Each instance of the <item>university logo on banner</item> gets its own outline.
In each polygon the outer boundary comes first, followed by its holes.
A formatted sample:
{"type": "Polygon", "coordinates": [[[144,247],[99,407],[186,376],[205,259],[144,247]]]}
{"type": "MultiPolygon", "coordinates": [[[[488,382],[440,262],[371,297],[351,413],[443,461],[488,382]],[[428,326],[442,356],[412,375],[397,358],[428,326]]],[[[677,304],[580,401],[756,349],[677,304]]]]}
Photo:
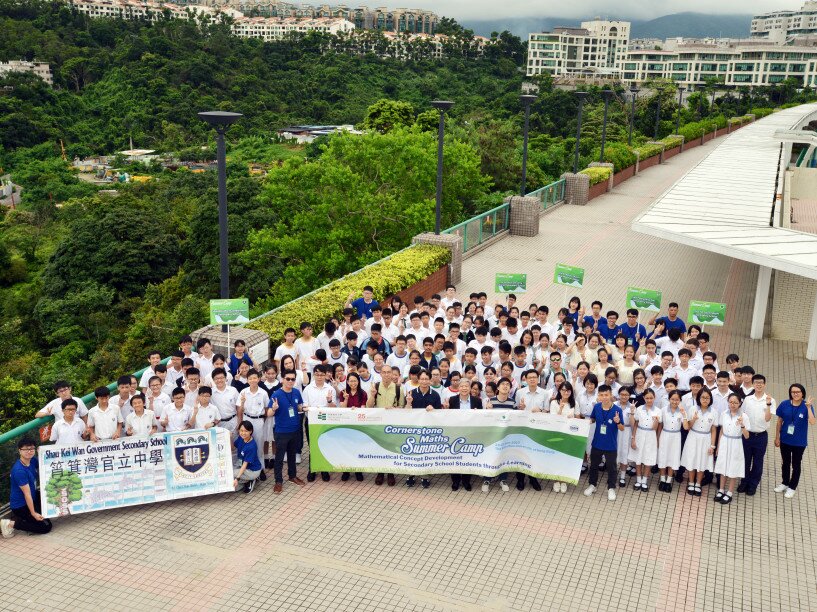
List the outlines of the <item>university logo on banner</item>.
{"type": "Polygon", "coordinates": [[[205,480],[213,477],[213,466],[210,460],[210,437],[206,431],[200,433],[180,433],[170,436],[170,443],[173,450],[172,456],[173,460],[172,470],[174,477],[186,480],[199,479],[205,480]]]}

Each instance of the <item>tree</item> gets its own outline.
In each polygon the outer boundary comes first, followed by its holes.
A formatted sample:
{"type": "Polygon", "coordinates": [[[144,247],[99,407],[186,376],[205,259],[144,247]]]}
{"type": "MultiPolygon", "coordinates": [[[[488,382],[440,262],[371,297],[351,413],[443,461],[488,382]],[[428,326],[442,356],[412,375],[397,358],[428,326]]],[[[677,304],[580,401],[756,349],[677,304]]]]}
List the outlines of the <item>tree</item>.
{"type": "Polygon", "coordinates": [[[10,376],[5,376],[0,381],[0,432],[8,431],[33,419],[35,414],[47,401],[47,397],[38,385],[27,384],[10,376]]]}
{"type": "Polygon", "coordinates": [[[415,114],[413,106],[409,103],[405,102],[385,99],[381,99],[367,108],[367,112],[362,125],[366,129],[371,129],[376,130],[381,133],[386,133],[397,127],[406,127],[412,125],[415,119],[415,114]]]}
{"type": "Polygon", "coordinates": [[[46,497],[49,504],[59,507],[58,516],[64,516],[70,514],[70,505],[71,503],[82,499],[82,481],[77,473],[66,471],[54,471],[46,484],[46,497]]]}

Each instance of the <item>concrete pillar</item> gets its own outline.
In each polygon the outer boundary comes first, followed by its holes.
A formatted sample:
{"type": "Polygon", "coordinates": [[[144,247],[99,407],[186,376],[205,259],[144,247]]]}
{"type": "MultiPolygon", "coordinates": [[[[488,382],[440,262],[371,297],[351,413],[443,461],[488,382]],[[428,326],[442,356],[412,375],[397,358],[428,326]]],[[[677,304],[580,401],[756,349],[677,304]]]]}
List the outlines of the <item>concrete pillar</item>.
{"type": "Polygon", "coordinates": [[[269,347],[269,338],[266,333],[258,330],[248,329],[241,327],[229,326],[229,333],[222,332],[222,326],[206,326],[191,333],[194,344],[201,338],[209,338],[213,347],[214,353],[224,355],[229,363],[229,355],[233,352],[234,341],[241,339],[245,342],[254,364],[259,367],[271,359],[269,347]]]}
{"type": "Polygon", "coordinates": [[[762,339],[765,323],[769,294],[770,284],[772,269],[764,266],[759,266],[757,283],[753,311],[750,333],[750,338],[755,339],[762,339]]]}
{"type": "Polygon", "coordinates": [[[660,146],[661,147],[661,151],[659,155],[659,164],[663,164],[664,162],[664,152],[666,148],[666,147],[665,143],[657,141],[648,141],[647,145],[648,144],[651,144],[660,146]]]}
{"type": "Polygon", "coordinates": [[[431,232],[416,235],[412,240],[412,244],[427,244],[449,248],[451,252],[451,261],[449,265],[449,282],[453,284],[457,284],[461,281],[463,252],[463,242],[461,237],[456,234],[443,234],[437,235],[431,232]]]}
{"type": "Polygon", "coordinates": [[[589,200],[589,191],[590,185],[589,176],[579,173],[575,174],[571,173],[564,173],[560,178],[565,179],[565,203],[570,204],[584,206],[589,200]]]}
{"type": "Polygon", "coordinates": [[[817,361],[817,303],[815,303],[813,310],[806,354],[807,360],[817,361]]]}
{"type": "Polygon", "coordinates": [[[513,235],[530,237],[538,235],[539,231],[539,220],[542,209],[542,203],[538,198],[532,197],[512,196],[504,200],[510,204],[510,234],[513,235]]]}
{"type": "Polygon", "coordinates": [[[607,190],[608,192],[612,190],[614,186],[614,164],[607,162],[591,162],[588,167],[603,167],[610,168],[611,172],[608,181],[608,185],[607,190]]]}
{"type": "Polygon", "coordinates": [[[640,154],[638,151],[634,151],[636,158],[634,175],[635,175],[639,174],[640,168],[640,154]]]}

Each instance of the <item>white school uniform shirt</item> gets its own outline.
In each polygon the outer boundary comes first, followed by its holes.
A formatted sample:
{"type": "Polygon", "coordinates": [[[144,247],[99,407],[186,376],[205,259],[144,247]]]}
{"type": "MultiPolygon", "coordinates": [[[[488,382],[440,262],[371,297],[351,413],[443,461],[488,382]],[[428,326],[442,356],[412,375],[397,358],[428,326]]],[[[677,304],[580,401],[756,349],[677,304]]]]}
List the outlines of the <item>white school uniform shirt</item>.
{"type": "Polygon", "coordinates": [[[167,424],[165,428],[167,432],[175,432],[187,429],[187,425],[192,415],[192,409],[188,404],[183,404],[182,409],[177,409],[174,404],[168,408],[165,414],[165,418],[167,419],[167,424]]]}
{"type": "MultiPolygon", "coordinates": [[[[57,420],[63,419],[63,412],[61,406],[62,400],[58,398],[55,398],[45,405],[44,409],[50,414],[54,416],[56,421],[57,420]]],[[[80,397],[72,396],[72,398],[77,402],[78,406],[76,414],[79,417],[85,417],[89,412],[87,407],[80,397]]]]}
{"type": "MultiPolygon", "coordinates": [[[[200,386],[208,386],[212,388],[215,384],[212,378],[212,372],[207,378],[201,379],[203,381],[200,386]]],[[[228,367],[227,368],[225,364],[224,370],[225,368],[225,375],[227,384],[230,385],[234,378],[230,371],[228,367]]]]}
{"type": "Polygon", "coordinates": [[[207,423],[212,423],[217,426],[220,421],[220,413],[217,407],[214,404],[210,403],[206,406],[199,406],[197,413],[196,413],[195,428],[200,429],[204,428],[207,423]]]}
{"type": "Polygon", "coordinates": [[[394,367],[398,367],[402,372],[404,368],[408,363],[409,357],[409,353],[410,352],[406,351],[402,356],[398,356],[396,352],[392,352],[387,358],[385,363],[389,366],[394,367]]]}
{"type": "Polygon", "coordinates": [[[265,390],[259,387],[254,394],[248,386],[239,393],[239,404],[243,403],[243,413],[246,418],[262,418],[269,403],[269,396],[265,390]]]}
{"type": "Polygon", "coordinates": [[[502,328],[502,339],[507,341],[514,347],[519,344],[521,333],[518,329],[516,333],[511,334],[507,328],[502,328]]]}
{"type": "Polygon", "coordinates": [[[694,376],[700,376],[700,371],[688,364],[688,368],[683,368],[679,365],[669,370],[670,376],[676,379],[678,383],[677,388],[683,391],[688,391],[690,388],[690,379],[694,376]]]}
{"type": "Polygon", "coordinates": [[[594,405],[597,403],[597,390],[594,390],[592,394],[588,394],[586,388],[581,388],[576,393],[576,412],[588,418],[592,413],[594,405]]]}
{"type": "Polygon", "coordinates": [[[133,411],[130,404],[130,396],[126,400],[122,400],[118,394],[111,397],[109,401],[109,407],[114,407],[118,408],[123,423],[129,414],[133,411]]]}
{"type": "Polygon", "coordinates": [[[690,411],[697,406],[697,401],[691,392],[684,395],[681,399],[681,404],[687,411],[691,418],[690,411]]]}
{"type": "Polygon", "coordinates": [[[655,400],[654,405],[659,406],[663,405],[667,401],[668,395],[666,389],[662,386],[656,387],[653,382],[648,388],[654,392],[655,396],[655,400]]]}
{"type": "Polygon", "coordinates": [[[166,410],[172,403],[171,398],[166,394],[162,392],[158,397],[147,397],[145,410],[153,413],[156,420],[161,420],[163,417],[166,410]],[[153,400],[151,405],[151,399],[153,400]]]}
{"type": "Polygon", "coordinates": [[[50,441],[54,442],[58,445],[69,445],[83,443],[82,436],[86,429],[85,423],[79,417],[75,416],[72,422],[69,423],[63,419],[56,420],[51,429],[50,441]]]}
{"type": "Polygon", "coordinates": [[[540,325],[540,330],[542,334],[546,334],[551,341],[555,340],[555,336],[558,332],[557,327],[549,322],[542,324],[537,321],[534,323],[540,325]]]}
{"type": "MultiPolygon", "coordinates": [[[[673,412],[668,405],[662,410],[661,421],[663,428],[670,432],[675,431],[679,431],[682,427],[682,416],[680,410],[680,408],[673,412]]],[[[689,412],[686,413],[689,417],[689,412]]]]}
{"type": "MultiPolygon", "coordinates": [[[[576,409],[572,408],[569,403],[564,406],[561,416],[568,418],[573,418],[575,415],[576,409]]],[[[555,399],[550,401],[548,412],[558,415],[559,411],[559,401],[555,399]]]]}
{"type": "Polygon", "coordinates": [[[276,349],[274,356],[274,360],[279,363],[284,356],[292,356],[294,359],[296,356],[296,349],[294,343],[292,347],[288,347],[284,344],[280,344],[276,349]]]}
{"type": "Polygon", "coordinates": [[[132,431],[131,436],[145,436],[150,435],[153,426],[157,426],[155,413],[153,411],[146,409],[140,417],[133,411],[128,417],[125,424],[124,431],[126,432],[129,427],[132,431]]]}
{"type": "MultiPolygon", "coordinates": [[[[723,394],[717,389],[712,390],[713,402],[713,407],[719,419],[721,415],[728,411],[728,398],[732,393],[731,389],[727,388],[727,391],[723,394]]],[[[715,422],[718,424],[719,420],[715,422]]]]}
{"type": "Polygon", "coordinates": [[[699,371],[702,371],[704,364],[702,355],[699,350],[696,354],[691,357],[689,361],[689,365],[693,367],[699,371]]]}
{"type": "Polygon", "coordinates": [[[183,378],[183,371],[168,368],[165,380],[161,391],[170,397],[173,390],[179,386],[178,381],[183,378]]]}
{"type": "Polygon", "coordinates": [[[148,367],[141,376],[139,383],[139,388],[146,391],[149,387],[149,379],[156,375],[152,367],[148,367]]]}
{"type": "Polygon", "coordinates": [[[325,350],[328,356],[330,352],[329,344],[331,340],[336,339],[340,340],[342,346],[344,339],[337,332],[331,336],[328,336],[324,330],[317,337],[318,342],[321,348],[325,350]]]}
{"type": "Polygon", "coordinates": [[[522,385],[522,377],[523,373],[531,369],[531,364],[526,361],[522,366],[518,366],[515,361],[512,361],[513,367],[512,379],[515,383],[517,387],[522,385]]]}
{"type": "MultiPolygon", "coordinates": [[[[302,363],[310,363],[316,352],[321,347],[318,339],[314,337],[309,340],[305,340],[301,338],[296,339],[294,343],[294,349],[299,369],[302,363]]],[[[360,333],[358,333],[358,337],[360,337],[360,333]]],[[[360,347],[360,342],[357,343],[360,347]]]]}
{"type": "Polygon", "coordinates": [[[198,391],[201,386],[197,386],[195,390],[190,390],[185,387],[185,404],[192,408],[195,404],[198,397],[198,391]]]}
{"type": "Polygon", "coordinates": [[[443,311],[447,310],[449,306],[453,306],[454,302],[461,301],[455,296],[450,299],[444,295],[440,300],[440,306],[443,311]]]}
{"type": "MultiPolygon", "coordinates": [[[[742,412],[749,418],[744,420],[748,431],[754,433],[767,432],[771,421],[765,421],[766,403],[769,396],[765,393],[759,399],[753,394],[745,398],[742,404],[742,412]]],[[[776,401],[772,399],[770,408],[772,416],[776,414],[776,401]]]]}
{"type": "MultiPolygon", "coordinates": [[[[337,403],[337,395],[335,390],[332,386],[325,383],[320,389],[314,382],[306,386],[302,391],[302,395],[305,405],[309,407],[326,407],[331,403],[337,403]],[[327,400],[327,393],[331,394],[327,400]]],[[[368,381],[361,381],[361,388],[368,389],[370,384],[375,383],[373,374],[368,381]]]]}
{"type": "Polygon", "coordinates": [[[675,361],[678,359],[678,351],[684,347],[684,342],[680,339],[674,342],[670,340],[668,336],[663,336],[656,339],[656,351],[659,355],[665,351],[671,352],[675,361]]]}
{"type": "Polygon", "coordinates": [[[661,365],[661,357],[657,353],[654,357],[650,357],[648,354],[643,354],[638,358],[638,362],[641,367],[645,372],[648,379],[651,375],[651,371],[652,367],[661,365]]]}
{"type": "Polygon", "coordinates": [[[546,412],[549,410],[552,394],[550,391],[537,387],[533,390],[526,386],[518,390],[515,397],[516,405],[519,409],[523,399],[526,407],[523,409],[527,412],[531,412],[535,409],[539,409],[546,412]]]}
{"type": "Polygon", "coordinates": [[[636,410],[634,416],[637,426],[650,428],[651,429],[653,425],[653,418],[658,418],[660,422],[662,415],[662,409],[653,404],[652,409],[647,409],[647,405],[641,405],[636,410]]]}
{"type": "Polygon", "coordinates": [[[330,352],[327,352],[327,362],[333,366],[338,363],[342,364],[345,368],[348,361],[348,355],[341,352],[338,357],[334,357],[330,352]]]}
{"type": "Polygon", "coordinates": [[[116,433],[117,424],[122,423],[124,421],[117,406],[113,406],[109,404],[108,408],[104,410],[99,406],[95,406],[90,409],[88,416],[88,427],[94,427],[95,434],[98,438],[108,440],[116,433]]]}
{"type": "Polygon", "coordinates": [[[209,378],[214,368],[213,361],[214,354],[209,357],[205,357],[200,354],[195,361],[195,365],[200,373],[200,380],[204,381],[209,378]]]}
{"type": "Polygon", "coordinates": [[[700,432],[710,432],[712,426],[716,426],[719,422],[720,418],[716,410],[712,406],[704,412],[698,405],[691,410],[687,410],[687,416],[690,421],[697,415],[697,419],[690,429],[700,432]]]}
{"type": "Polygon", "coordinates": [[[210,404],[216,406],[220,415],[220,419],[229,419],[235,416],[239,399],[239,394],[236,388],[229,385],[228,384],[222,392],[217,387],[213,387],[210,404]]]}

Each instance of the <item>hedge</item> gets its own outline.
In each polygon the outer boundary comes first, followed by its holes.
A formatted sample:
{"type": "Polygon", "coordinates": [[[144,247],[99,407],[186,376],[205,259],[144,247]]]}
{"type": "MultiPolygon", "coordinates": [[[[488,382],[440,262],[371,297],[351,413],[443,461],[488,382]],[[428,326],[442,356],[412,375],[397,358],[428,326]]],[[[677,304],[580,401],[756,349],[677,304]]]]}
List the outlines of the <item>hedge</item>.
{"type": "Polygon", "coordinates": [[[756,120],[767,116],[775,112],[776,109],[772,108],[764,107],[754,108],[750,109],[749,114],[755,115],[756,120]]]}
{"type": "Polygon", "coordinates": [[[591,167],[581,170],[579,173],[587,175],[590,179],[590,185],[594,185],[609,179],[612,174],[612,169],[608,167],[591,167]]]}
{"type": "Polygon", "coordinates": [[[643,145],[633,148],[634,153],[638,154],[641,161],[659,154],[663,151],[661,145],[647,143],[643,145]]]}
{"type": "Polygon", "coordinates": [[[677,135],[670,135],[658,141],[665,145],[665,150],[667,150],[681,145],[684,141],[684,139],[677,135]]]}
{"type": "Polygon", "coordinates": [[[332,316],[339,316],[350,294],[361,295],[363,287],[369,285],[374,289],[375,299],[381,300],[426,278],[451,260],[451,250],[445,247],[428,245],[415,245],[322,287],[314,292],[283,305],[258,319],[248,323],[245,327],[262,331],[268,334],[270,342],[275,346],[283,341],[284,330],[289,327],[298,328],[302,321],[311,322],[316,329],[323,326],[332,316]]]}
{"type": "MultiPolygon", "coordinates": [[[[604,162],[611,163],[614,165],[614,172],[618,172],[631,166],[635,165],[636,159],[635,155],[629,147],[625,143],[611,142],[607,142],[605,148],[604,162]]],[[[594,159],[598,159],[601,150],[598,147],[594,153],[594,159]]]]}

